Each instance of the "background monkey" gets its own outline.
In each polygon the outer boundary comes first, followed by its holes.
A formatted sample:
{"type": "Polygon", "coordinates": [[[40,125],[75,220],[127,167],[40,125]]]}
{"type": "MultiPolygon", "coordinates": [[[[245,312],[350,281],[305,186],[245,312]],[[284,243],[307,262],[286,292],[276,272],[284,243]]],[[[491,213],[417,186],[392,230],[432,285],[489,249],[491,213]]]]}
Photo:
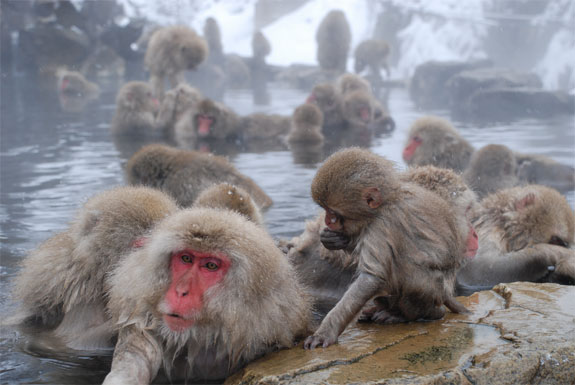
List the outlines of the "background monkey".
{"type": "Polygon", "coordinates": [[[151,87],[145,82],[134,81],[126,83],[119,91],[116,100],[116,110],[112,121],[111,128],[112,133],[116,135],[129,135],[149,133],[155,129],[155,115],[159,106],[158,100],[153,95],[151,87]]]}
{"type": "Polygon", "coordinates": [[[272,350],[293,345],[295,339],[304,335],[310,328],[310,305],[292,267],[264,230],[240,215],[230,211],[204,208],[195,208],[182,211],[169,217],[158,226],[145,246],[126,257],[110,277],[110,292],[109,311],[119,329],[119,337],[114,354],[111,371],[104,381],[104,385],[134,383],[147,384],[153,380],[162,364],[175,381],[182,377],[192,379],[222,379],[250,361],[272,350]]]}
{"type": "Polygon", "coordinates": [[[182,118],[186,112],[193,112],[202,99],[201,93],[196,89],[185,83],[183,83],[166,93],[161,103],[158,114],[155,121],[156,127],[165,132],[171,137],[174,135],[176,125],[182,118]]]}
{"type": "Polygon", "coordinates": [[[360,43],[356,48],[354,53],[355,59],[354,68],[355,72],[359,74],[367,67],[369,68],[373,75],[378,81],[382,81],[381,74],[380,75],[381,68],[385,69],[387,76],[390,77],[390,69],[387,60],[389,54],[390,48],[388,43],[382,40],[373,39],[369,39],[360,43]]]}
{"type": "Polygon", "coordinates": [[[317,52],[317,59],[320,67],[324,70],[334,70],[340,72],[345,72],[347,59],[351,41],[351,30],[344,12],[340,10],[331,10],[324,18],[320,24],[316,32],[317,52]]]}

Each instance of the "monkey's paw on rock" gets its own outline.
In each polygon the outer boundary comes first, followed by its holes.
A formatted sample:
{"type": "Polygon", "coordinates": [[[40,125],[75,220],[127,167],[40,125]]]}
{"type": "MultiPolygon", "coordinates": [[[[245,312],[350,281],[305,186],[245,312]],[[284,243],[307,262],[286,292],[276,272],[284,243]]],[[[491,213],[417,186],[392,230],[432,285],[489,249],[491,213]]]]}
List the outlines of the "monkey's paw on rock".
{"type": "Polygon", "coordinates": [[[443,320],[389,325],[359,324],[349,326],[339,338],[338,343],[325,349],[303,350],[301,345],[269,354],[227,379],[226,384],[320,384],[373,383],[406,384],[533,383],[561,384],[571,383],[575,377],[575,345],[572,338],[575,334],[575,287],[552,284],[521,283],[499,284],[494,290],[476,293],[468,297],[458,297],[459,301],[472,311],[469,315],[460,315],[447,312],[443,320]]]}

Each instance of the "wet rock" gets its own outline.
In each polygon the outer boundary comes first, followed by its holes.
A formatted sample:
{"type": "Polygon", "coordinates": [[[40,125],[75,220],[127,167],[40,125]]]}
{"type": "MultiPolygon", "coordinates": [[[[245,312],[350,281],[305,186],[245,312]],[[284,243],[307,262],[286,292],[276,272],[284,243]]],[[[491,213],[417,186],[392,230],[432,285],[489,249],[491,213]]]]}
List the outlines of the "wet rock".
{"type": "Polygon", "coordinates": [[[414,384],[472,384],[535,383],[558,384],[571,383],[575,377],[575,345],[572,340],[575,332],[575,287],[551,284],[514,283],[498,285],[495,289],[459,298],[473,313],[466,315],[447,314],[441,321],[388,325],[360,324],[348,327],[339,340],[338,344],[325,349],[306,351],[299,345],[291,349],[274,352],[251,364],[227,380],[225,384],[336,384],[359,383],[414,384]]]}
{"type": "Polygon", "coordinates": [[[562,91],[548,91],[536,88],[529,88],[499,87],[487,89],[481,87],[467,97],[460,96],[459,103],[455,103],[453,111],[457,116],[471,119],[491,122],[496,121],[508,121],[519,118],[545,118],[557,115],[572,114],[574,110],[575,98],[562,91]]]}
{"type": "Polygon", "coordinates": [[[467,62],[447,61],[449,62],[430,61],[420,65],[416,69],[410,83],[409,88],[410,97],[419,107],[430,108],[448,107],[449,103],[449,95],[446,89],[447,82],[454,76],[464,71],[491,66],[491,62],[487,60],[481,60],[479,61],[467,62]]]}

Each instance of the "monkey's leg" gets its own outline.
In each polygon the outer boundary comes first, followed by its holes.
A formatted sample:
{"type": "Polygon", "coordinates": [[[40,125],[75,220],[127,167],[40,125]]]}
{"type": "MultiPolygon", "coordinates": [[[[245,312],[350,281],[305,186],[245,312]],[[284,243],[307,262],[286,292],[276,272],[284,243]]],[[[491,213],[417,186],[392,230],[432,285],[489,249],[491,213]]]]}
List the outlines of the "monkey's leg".
{"type": "Polygon", "coordinates": [[[132,385],[149,384],[156,375],[160,367],[162,360],[162,349],[156,340],[150,335],[143,331],[132,326],[123,329],[120,331],[113,357],[111,372],[105,378],[103,385],[132,385]]]}
{"type": "Polygon", "coordinates": [[[355,316],[359,312],[369,299],[376,295],[382,284],[382,279],[368,273],[361,273],[348,289],[341,300],[337,304],[327,315],[316,332],[305,340],[304,345],[304,349],[313,349],[318,346],[326,347],[337,342],[338,337],[355,316]]]}

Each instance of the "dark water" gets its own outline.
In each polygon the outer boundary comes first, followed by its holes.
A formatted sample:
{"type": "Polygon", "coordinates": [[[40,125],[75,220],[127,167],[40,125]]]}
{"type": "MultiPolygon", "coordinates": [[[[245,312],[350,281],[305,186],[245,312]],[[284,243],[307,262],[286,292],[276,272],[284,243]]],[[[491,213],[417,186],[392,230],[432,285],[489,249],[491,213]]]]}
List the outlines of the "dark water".
{"type": "MultiPolygon", "coordinates": [[[[37,91],[25,77],[2,79],[0,161],[0,216],[1,220],[0,309],[3,319],[14,305],[9,302],[10,280],[17,270],[17,264],[30,249],[56,232],[65,228],[76,209],[89,197],[98,192],[123,183],[122,165],[130,155],[133,148],[115,143],[107,130],[114,111],[114,95],[119,84],[111,84],[106,87],[99,104],[79,114],[67,114],[60,111],[55,96],[49,91],[37,91]]],[[[305,220],[315,215],[317,208],[310,198],[309,186],[318,165],[297,165],[288,149],[260,150],[256,152],[234,152],[229,154],[232,161],[242,172],[252,177],[274,199],[274,205],[265,215],[267,228],[274,237],[289,237],[302,232],[305,220]]],[[[45,342],[31,334],[4,327],[0,334],[0,379],[2,383],[100,383],[109,369],[110,351],[102,355],[73,352],[56,353],[45,348],[45,342]]],[[[476,148],[491,143],[505,144],[514,150],[546,155],[566,164],[575,165],[575,132],[573,115],[545,120],[527,120],[483,127],[453,122],[476,148]]],[[[431,112],[416,110],[403,89],[392,89],[388,96],[388,106],[398,128],[391,134],[374,138],[371,144],[372,150],[393,160],[402,168],[401,153],[408,127],[416,118],[431,112]]],[[[275,85],[270,88],[272,101],[270,106],[253,106],[251,91],[242,90],[227,92],[223,101],[242,115],[258,111],[288,114],[307,97],[306,92],[275,85]]],[[[574,205],[574,191],[567,193],[570,204],[574,205]]],[[[432,111],[447,118],[447,111],[432,111]]]]}

